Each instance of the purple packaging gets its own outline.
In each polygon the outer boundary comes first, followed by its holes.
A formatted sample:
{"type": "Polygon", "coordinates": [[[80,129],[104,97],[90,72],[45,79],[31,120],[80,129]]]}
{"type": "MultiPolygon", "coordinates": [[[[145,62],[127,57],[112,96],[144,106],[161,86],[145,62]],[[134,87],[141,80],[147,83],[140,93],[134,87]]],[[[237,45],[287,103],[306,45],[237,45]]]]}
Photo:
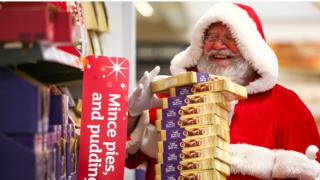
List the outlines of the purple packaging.
{"type": "Polygon", "coordinates": [[[155,123],[157,123],[159,122],[161,127],[158,127],[158,124],[157,125],[157,130],[168,129],[177,129],[182,127],[178,124],[179,120],[179,117],[175,117],[175,118],[165,120],[164,122],[164,120],[160,120],[155,123]]]}
{"type": "Polygon", "coordinates": [[[185,132],[185,129],[183,128],[179,128],[177,129],[170,129],[161,131],[161,137],[165,136],[167,138],[164,140],[168,141],[177,140],[185,138],[186,136],[184,132],[185,132]],[[165,135],[162,135],[163,134],[165,135]]]}
{"type": "MultiPolygon", "coordinates": [[[[163,151],[165,152],[161,153],[161,157],[158,157],[158,159],[160,158],[162,159],[162,163],[177,163],[181,161],[183,159],[180,157],[181,151],[182,150],[175,150],[171,151],[163,151]]],[[[160,155],[159,153],[158,155],[160,155]]]]}
{"type": "Polygon", "coordinates": [[[0,133],[0,157],[1,161],[0,163],[0,167],[3,171],[1,173],[1,179],[29,179],[27,180],[45,179],[46,170],[44,153],[41,149],[41,142],[39,146],[38,144],[32,135],[18,135],[13,138],[2,133],[0,133]]]}
{"type": "Polygon", "coordinates": [[[226,134],[224,129],[222,129],[222,127],[215,125],[211,125],[209,126],[194,126],[182,128],[172,129],[162,130],[160,131],[161,139],[164,141],[169,141],[182,139],[191,138],[197,138],[209,136],[213,136],[218,135],[216,136],[221,136],[224,138],[229,138],[223,136],[226,134]]]}
{"type": "Polygon", "coordinates": [[[174,88],[170,88],[170,96],[174,97],[177,96],[183,96],[187,95],[192,94],[192,90],[191,92],[193,85],[186,85],[188,86],[183,86],[174,88]]]}
{"type": "Polygon", "coordinates": [[[230,150],[229,143],[227,142],[222,138],[218,136],[205,136],[207,137],[193,138],[187,139],[181,140],[183,139],[178,139],[171,141],[159,141],[158,144],[158,152],[160,153],[174,151],[181,152],[183,148],[184,149],[187,149],[197,147],[205,147],[216,146],[225,151],[229,152],[230,150]]]}
{"type": "Polygon", "coordinates": [[[179,113],[180,107],[175,107],[177,108],[167,109],[158,109],[156,113],[157,119],[169,119],[178,118],[180,117],[179,113]]]}
{"type": "Polygon", "coordinates": [[[179,162],[174,162],[170,163],[160,164],[155,165],[159,167],[156,167],[156,169],[161,171],[161,176],[168,174],[174,175],[178,177],[180,174],[180,170],[178,168],[179,162]]]}
{"type": "Polygon", "coordinates": [[[185,98],[186,100],[186,96],[182,95],[182,96],[171,97],[167,98],[162,98],[163,108],[163,109],[179,107],[186,105],[185,98]]]}
{"type": "Polygon", "coordinates": [[[216,114],[225,119],[227,119],[228,115],[228,111],[217,104],[215,103],[201,103],[197,104],[191,104],[184,106],[167,109],[158,109],[156,112],[156,116],[157,120],[161,120],[166,121],[169,119],[179,118],[179,117],[183,116],[194,115],[198,115],[212,113],[216,114]]]}
{"type": "Polygon", "coordinates": [[[191,72],[185,72],[187,73],[183,73],[173,76],[167,78],[152,82],[151,85],[151,89],[153,93],[162,91],[167,90],[172,87],[184,86],[190,84],[205,82],[209,81],[210,79],[210,78],[209,74],[205,73],[191,72]]]}
{"type": "Polygon", "coordinates": [[[216,114],[212,113],[208,113],[210,114],[190,115],[191,116],[176,117],[171,119],[161,120],[156,120],[155,123],[157,131],[173,129],[185,128],[193,126],[201,126],[218,125],[222,127],[226,130],[229,131],[230,129],[227,121],[216,114]]]}
{"type": "Polygon", "coordinates": [[[30,135],[39,133],[43,133],[47,132],[48,122],[49,100],[49,89],[40,83],[26,75],[22,75],[7,68],[0,67],[0,93],[1,97],[0,106],[0,114],[1,118],[0,125],[0,132],[10,134],[28,134],[30,135]]]}

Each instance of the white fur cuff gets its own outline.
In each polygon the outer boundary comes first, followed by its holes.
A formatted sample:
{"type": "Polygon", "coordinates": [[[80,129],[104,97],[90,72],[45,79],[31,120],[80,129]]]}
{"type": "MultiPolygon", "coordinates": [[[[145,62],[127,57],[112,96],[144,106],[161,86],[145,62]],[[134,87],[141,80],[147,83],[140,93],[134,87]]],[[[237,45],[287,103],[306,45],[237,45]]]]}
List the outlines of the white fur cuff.
{"type": "Polygon", "coordinates": [[[275,156],[274,151],[263,147],[250,145],[246,144],[231,144],[231,173],[234,174],[250,175],[253,176],[263,179],[270,179],[274,163],[274,158],[275,156]]]}
{"type": "Polygon", "coordinates": [[[142,152],[152,158],[157,159],[157,155],[158,151],[157,143],[160,139],[160,135],[157,131],[155,126],[151,124],[149,124],[144,135],[142,143],[141,148],[140,148],[142,152]]]}
{"type": "Polygon", "coordinates": [[[309,179],[315,179],[320,176],[320,164],[315,160],[311,160],[307,158],[304,154],[294,151],[281,150],[277,150],[276,152],[274,169],[273,170],[273,178],[288,178],[309,179]]]}
{"type": "Polygon", "coordinates": [[[138,123],[136,127],[130,135],[131,140],[127,141],[126,144],[126,152],[130,154],[135,154],[140,148],[142,143],[142,139],[147,126],[149,123],[149,113],[148,111],[144,111],[139,118],[139,119],[138,123]]]}

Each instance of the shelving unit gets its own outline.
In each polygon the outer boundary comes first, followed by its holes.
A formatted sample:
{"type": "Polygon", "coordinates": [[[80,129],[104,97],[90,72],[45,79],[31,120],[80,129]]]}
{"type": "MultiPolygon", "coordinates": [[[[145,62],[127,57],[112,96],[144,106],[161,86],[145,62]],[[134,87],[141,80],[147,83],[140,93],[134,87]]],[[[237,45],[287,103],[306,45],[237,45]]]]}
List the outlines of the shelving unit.
{"type": "Polygon", "coordinates": [[[53,46],[48,48],[48,45],[45,47],[35,43],[33,47],[25,49],[8,49],[0,48],[0,53],[1,57],[0,66],[10,66],[23,71],[30,75],[36,79],[44,83],[59,83],[67,81],[71,81],[81,79],[83,75],[82,70],[82,63],[79,57],[69,54],[53,46]]]}
{"type": "MultiPolygon", "coordinates": [[[[56,39],[48,40],[49,36],[35,36],[39,39],[20,40],[20,36],[13,36],[14,42],[9,41],[0,38],[0,107],[0,160],[0,179],[26,179],[31,180],[54,179],[77,179],[78,147],[78,136],[76,132],[79,126],[73,118],[70,113],[75,107],[70,96],[65,94],[63,90],[56,85],[59,84],[82,79],[82,63],[79,52],[75,54],[59,47],[66,47],[72,50],[77,50],[72,45],[74,40],[60,41],[56,39]]],[[[71,37],[78,25],[72,23],[71,18],[77,17],[67,8],[79,8],[78,4],[73,4],[65,2],[51,4],[46,2],[24,3],[14,2],[16,3],[1,3],[0,16],[1,21],[14,21],[25,13],[24,22],[18,22],[20,29],[9,29],[16,26],[9,23],[5,33],[20,33],[29,35],[29,37],[38,30],[45,29],[47,33],[59,33],[53,37],[71,37]],[[37,23],[32,17],[35,11],[41,12],[45,16],[38,18],[47,21],[34,29],[28,28],[28,23],[37,23]],[[54,29],[48,30],[47,26],[55,25],[54,29]],[[62,13],[65,19],[59,19],[62,13]],[[23,8],[23,12],[18,9],[23,8]],[[52,11],[53,6],[56,10],[52,11]]]]}
{"type": "MultiPolygon", "coordinates": [[[[54,27],[63,27],[63,29],[52,29],[42,28],[49,36],[38,36],[32,32],[21,34],[27,39],[17,39],[18,43],[10,40],[0,40],[0,73],[7,73],[7,76],[0,76],[0,150],[1,167],[0,179],[77,179],[78,148],[79,126],[81,111],[81,104],[82,72],[82,62],[78,55],[67,52],[57,46],[71,46],[79,43],[69,40],[62,33],[69,33],[69,26],[76,32],[78,38],[87,43],[75,48],[87,49],[81,53],[81,57],[91,54],[96,55],[123,56],[130,60],[130,91],[135,85],[135,34],[133,30],[135,26],[135,14],[133,2],[85,2],[92,3],[94,8],[98,8],[94,17],[86,17],[83,11],[79,11],[77,3],[69,2],[7,2],[0,4],[0,22],[6,25],[7,18],[1,17],[3,8],[16,8],[25,10],[30,7],[45,8],[51,7],[41,12],[49,14],[57,12],[63,16],[45,16],[47,24],[54,27]],[[91,18],[97,18],[98,27],[92,27],[83,29],[75,28],[81,25],[87,26],[83,20],[88,18],[87,22],[93,22],[91,18]],[[37,114],[31,123],[25,118],[32,113],[37,114]],[[3,122],[13,128],[10,132],[4,129],[3,122]],[[57,17],[61,18],[65,21],[54,22],[51,20],[57,17]],[[32,126],[32,131],[24,132],[21,131],[27,129],[27,125],[32,126]],[[72,97],[63,90],[64,86],[70,90],[72,97]],[[59,32],[61,36],[50,36],[51,32],[59,32]],[[72,26],[62,24],[67,22],[73,22],[72,26]],[[35,91],[33,96],[26,87],[35,91]],[[69,17],[64,17],[68,14],[72,14],[73,20],[69,17]],[[17,82],[21,83],[25,86],[17,86],[17,82]],[[58,41],[59,38],[65,38],[65,41],[58,41]],[[73,7],[72,11],[68,11],[68,7],[73,7]],[[75,18],[82,15],[84,18],[75,18]],[[102,21],[107,21],[111,18],[110,23],[102,21]],[[77,100],[73,103],[73,98],[77,100]]],[[[19,25],[22,33],[26,26],[28,31],[32,30],[30,23],[36,19],[28,19],[26,14],[23,21],[8,21],[19,25]]],[[[126,171],[125,179],[133,179],[134,171],[126,171]]],[[[1,33],[10,27],[2,27],[1,33]]],[[[16,33],[18,29],[14,29],[11,33],[16,33]]],[[[37,25],[41,24],[32,22],[37,25]]]]}

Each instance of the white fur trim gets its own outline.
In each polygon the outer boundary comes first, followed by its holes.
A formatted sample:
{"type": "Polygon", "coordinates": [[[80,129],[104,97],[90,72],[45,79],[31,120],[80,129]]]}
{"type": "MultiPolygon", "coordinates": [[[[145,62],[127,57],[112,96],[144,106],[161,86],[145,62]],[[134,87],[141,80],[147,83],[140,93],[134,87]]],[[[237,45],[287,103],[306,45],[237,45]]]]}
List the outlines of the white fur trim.
{"type": "Polygon", "coordinates": [[[234,113],[235,106],[237,105],[238,101],[239,100],[233,100],[235,101],[231,101],[230,104],[230,112],[228,118],[228,124],[230,127],[234,113]]]}
{"type": "Polygon", "coordinates": [[[306,156],[310,159],[314,160],[318,157],[316,155],[319,150],[317,146],[313,145],[312,145],[308,146],[308,147],[306,151],[306,156]]]}
{"type": "Polygon", "coordinates": [[[311,160],[307,158],[304,154],[294,151],[281,150],[277,150],[276,153],[275,159],[275,163],[272,176],[274,178],[296,178],[305,180],[308,179],[314,179],[320,176],[320,164],[315,160],[311,160]]]}
{"type": "Polygon", "coordinates": [[[157,155],[158,151],[157,143],[160,139],[160,135],[157,131],[155,126],[153,124],[149,124],[144,135],[142,142],[141,148],[140,148],[143,153],[152,158],[157,159],[157,155]]]}
{"type": "Polygon", "coordinates": [[[178,54],[172,59],[170,69],[172,74],[175,75],[186,71],[186,68],[196,66],[197,63],[202,54],[203,38],[205,31],[212,23],[220,21],[227,25],[236,41],[239,49],[241,52],[243,57],[248,61],[261,77],[247,85],[247,90],[249,94],[253,94],[270,90],[276,84],[278,77],[278,63],[277,58],[274,52],[267,44],[262,37],[257,29],[255,24],[246,11],[234,4],[228,3],[222,3],[214,6],[199,19],[192,34],[191,45],[186,49],[178,54]]]}
{"type": "Polygon", "coordinates": [[[140,115],[138,123],[136,127],[132,132],[130,135],[131,140],[127,141],[126,144],[126,153],[133,154],[134,154],[140,149],[142,142],[142,140],[143,136],[148,124],[149,124],[149,112],[147,111],[145,111],[140,115]]]}
{"type": "Polygon", "coordinates": [[[271,178],[271,175],[274,163],[274,151],[263,147],[250,145],[246,144],[231,144],[231,172],[232,174],[236,174],[249,175],[264,179],[268,179],[271,178]]]}

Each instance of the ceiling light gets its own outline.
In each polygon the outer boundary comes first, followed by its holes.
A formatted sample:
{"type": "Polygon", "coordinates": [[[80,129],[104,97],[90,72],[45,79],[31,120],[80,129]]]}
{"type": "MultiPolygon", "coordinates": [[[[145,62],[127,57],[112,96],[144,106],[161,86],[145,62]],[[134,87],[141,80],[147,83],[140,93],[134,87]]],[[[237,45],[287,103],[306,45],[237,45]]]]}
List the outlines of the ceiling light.
{"type": "Polygon", "coordinates": [[[134,3],[137,10],[142,16],[146,17],[150,17],[154,14],[154,10],[152,6],[147,2],[136,2],[134,3]]]}

